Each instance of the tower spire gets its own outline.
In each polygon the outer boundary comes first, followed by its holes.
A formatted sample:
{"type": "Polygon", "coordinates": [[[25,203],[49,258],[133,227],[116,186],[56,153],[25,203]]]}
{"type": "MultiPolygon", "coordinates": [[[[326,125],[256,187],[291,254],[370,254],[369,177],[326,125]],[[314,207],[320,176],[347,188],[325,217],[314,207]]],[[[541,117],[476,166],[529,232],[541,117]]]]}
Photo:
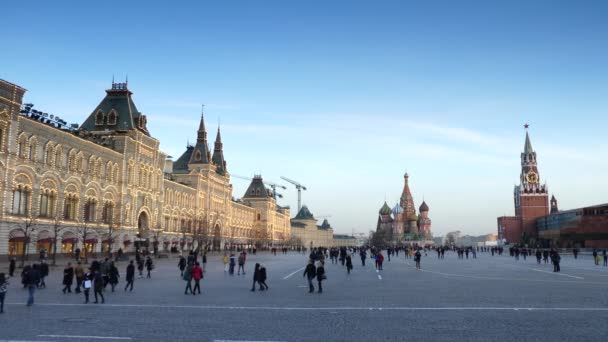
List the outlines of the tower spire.
{"type": "Polygon", "coordinates": [[[525,130],[526,130],[526,134],[524,150],[524,154],[528,154],[534,152],[531,144],[528,132],[529,124],[526,123],[524,126],[525,130]]]}
{"type": "Polygon", "coordinates": [[[214,151],[212,159],[213,163],[216,165],[216,169],[218,173],[223,174],[227,171],[226,167],[226,163],[224,159],[223,152],[223,145],[221,139],[221,133],[219,125],[218,126],[217,134],[214,146],[214,151]]]}
{"type": "Polygon", "coordinates": [[[207,141],[207,134],[204,122],[204,103],[201,110],[201,117],[197,134],[197,138],[196,143],[193,149],[189,160],[189,164],[209,164],[209,151],[207,141]]]}

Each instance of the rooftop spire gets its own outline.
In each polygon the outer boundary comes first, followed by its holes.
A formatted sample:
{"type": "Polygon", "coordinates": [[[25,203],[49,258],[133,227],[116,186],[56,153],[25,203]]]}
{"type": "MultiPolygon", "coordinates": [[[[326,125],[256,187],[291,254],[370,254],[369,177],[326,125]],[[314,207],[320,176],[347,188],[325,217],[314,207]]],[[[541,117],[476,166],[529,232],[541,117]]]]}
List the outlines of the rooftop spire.
{"type": "Polygon", "coordinates": [[[216,165],[218,173],[223,174],[226,172],[226,163],[224,159],[223,152],[223,145],[221,139],[221,134],[219,124],[218,127],[217,134],[214,146],[214,151],[212,159],[213,163],[216,165]]]}
{"type": "Polygon", "coordinates": [[[207,141],[207,134],[204,122],[204,103],[201,110],[201,117],[197,134],[197,138],[196,143],[192,152],[189,159],[189,164],[209,164],[209,151],[207,141]]]}
{"type": "Polygon", "coordinates": [[[524,150],[524,154],[528,154],[534,152],[531,144],[528,132],[528,129],[529,125],[527,124],[524,125],[526,132],[526,136],[524,150]]]}

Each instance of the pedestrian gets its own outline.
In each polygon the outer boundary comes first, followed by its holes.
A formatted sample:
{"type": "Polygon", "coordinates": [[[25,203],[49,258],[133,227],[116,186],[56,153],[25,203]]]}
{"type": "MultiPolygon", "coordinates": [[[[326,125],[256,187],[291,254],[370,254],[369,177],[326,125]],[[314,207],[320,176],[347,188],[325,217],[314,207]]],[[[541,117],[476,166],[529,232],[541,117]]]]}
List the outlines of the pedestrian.
{"type": "Polygon", "coordinates": [[[203,273],[207,272],[206,271],[207,257],[207,256],[206,252],[204,252],[202,258],[202,265],[203,273]]]}
{"type": "Polygon", "coordinates": [[[92,287],[93,275],[90,267],[87,272],[83,274],[83,290],[85,297],[85,304],[89,304],[89,295],[91,287],[92,287]]]}
{"type": "Polygon", "coordinates": [[[379,270],[383,270],[383,265],[384,257],[381,251],[379,251],[376,256],[377,260],[376,258],[377,269],[379,270]]]}
{"type": "Polygon", "coordinates": [[[140,257],[137,262],[137,267],[139,274],[139,278],[143,278],[144,261],[143,261],[141,257],[140,257]]]}
{"type": "Polygon", "coordinates": [[[314,291],[314,286],[312,281],[316,276],[316,267],[315,267],[313,259],[310,259],[308,264],[304,272],[303,277],[307,277],[308,282],[309,286],[309,293],[315,292],[314,291]]]}
{"type": "Polygon", "coordinates": [[[560,264],[561,258],[558,252],[556,251],[554,251],[551,258],[554,266],[554,272],[560,272],[560,264]]]}
{"type": "Polygon", "coordinates": [[[13,277],[14,276],[14,272],[16,268],[16,260],[15,258],[11,258],[10,260],[9,267],[9,277],[13,277]]]}
{"type": "Polygon", "coordinates": [[[416,269],[419,270],[421,269],[420,263],[421,261],[421,254],[419,250],[417,250],[414,256],[415,263],[416,265],[416,269]]]}
{"type": "Polygon", "coordinates": [[[85,274],[80,261],[78,261],[76,267],[74,268],[74,272],[76,280],[76,284],[75,293],[80,293],[81,291],[82,284],[84,280],[84,276],[85,274]]]}
{"type": "Polygon", "coordinates": [[[365,249],[363,247],[360,251],[360,256],[362,264],[362,266],[365,266],[365,261],[367,257],[367,254],[365,249]]]}
{"type": "MultiPolygon", "coordinates": [[[[255,287],[259,280],[259,274],[260,264],[258,263],[256,263],[254,267],[253,282],[251,290],[253,292],[255,292],[255,287]]],[[[262,290],[261,286],[260,289],[261,290],[262,290]]]]}
{"type": "Polygon", "coordinates": [[[154,267],[153,262],[150,256],[147,256],[145,264],[147,272],[147,278],[151,278],[151,271],[154,267]]]}
{"type": "Polygon", "coordinates": [[[258,282],[260,286],[260,290],[262,291],[270,289],[269,288],[267,284],[266,285],[267,274],[265,266],[262,264],[261,263],[259,270],[258,282]]]}
{"type": "Polygon", "coordinates": [[[229,274],[232,275],[234,274],[234,270],[236,263],[236,259],[234,253],[232,253],[230,254],[229,265],[229,274]]]}
{"type": "Polygon", "coordinates": [[[244,264],[245,266],[245,255],[243,251],[239,256],[238,259],[238,266],[237,275],[240,275],[242,269],[242,274],[245,275],[244,264]]]}
{"type": "Polygon", "coordinates": [[[199,295],[201,294],[200,285],[200,281],[203,277],[203,270],[198,262],[196,262],[191,272],[192,278],[195,281],[195,285],[193,290],[191,291],[193,295],[196,295],[196,292],[198,288],[198,291],[199,295]]]}
{"type": "Polygon", "coordinates": [[[319,262],[316,269],[316,273],[318,284],[318,293],[322,293],[322,281],[327,279],[326,278],[325,269],[324,270],[323,262],[319,262]]]}
{"type": "Polygon", "coordinates": [[[109,276],[109,282],[111,286],[111,291],[114,292],[115,288],[119,281],[118,278],[120,277],[118,269],[115,265],[114,261],[110,262],[108,274],[109,276]]]}
{"type": "Polygon", "coordinates": [[[63,291],[64,295],[67,291],[67,293],[72,293],[71,289],[73,282],[74,274],[74,270],[69,261],[64,269],[63,274],[63,280],[62,284],[64,285],[63,291]]]}
{"type": "Polygon", "coordinates": [[[32,306],[34,303],[34,297],[35,291],[40,281],[40,276],[39,265],[35,264],[26,271],[24,270],[25,274],[23,275],[25,286],[28,290],[28,295],[27,306],[32,306]]]}
{"type": "Polygon", "coordinates": [[[543,260],[546,265],[548,263],[549,255],[549,251],[545,249],[544,251],[543,249],[543,260]]]}
{"type": "Polygon", "coordinates": [[[4,304],[5,298],[8,288],[9,283],[7,279],[11,277],[6,277],[4,273],[0,273],[0,313],[3,313],[4,304]]]}
{"type": "Polygon", "coordinates": [[[109,282],[109,268],[110,264],[109,263],[108,258],[105,258],[103,262],[101,264],[99,269],[102,277],[103,283],[103,288],[105,289],[109,282]]]}
{"type": "Polygon", "coordinates": [[[183,273],[185,268],[187,264],[186,260],[183,255],[181,255],[178,263],[178,267],[180,270],[180,276],[183,277],[183,273]]]}
{"type": "Polygon", "coordinates": [[[189,290],[191,294],[193,294],[192,287],[192,273],[193,265],[189,262],[184,271],[183,277],[182,277],[185,282],[186,280],[187,284],[185,290],[185,294],[189,294],[188,293],[189,290]]]}
{"type": "Polygon", "coordinates": [[[228,272],[229,264],[228,266],[229,260],[229,259],[226,253],[224,253],[224,255],[222,259],[224,266],[224,273],[228,272]]]}
{"type": "Polygon", "coordinates": [[[101,271],[96,271],[93,275],[93,284],[95,301],[94,303],[98,304],[98,294],[101,298],[102,305],[105,301],[103,294],[104,284],[104,279],[101,273],[101,271]]]}
{"type": "Polygon", "coordinates": [[[49,267],[48,265],[43,258],[40,264],[39,273],[40,271],[40,280],[38,286],[40,288],[46,288],[45,278],[49,275],[49,267]]]}
{"type": "Polygon", "coordinates": [[[126,291],[130,286],[130,292],[134,291],[133,290],[135,271],[134,261],[130,260],[129,264],[126,269],[126,285],[124,289],[126,291]]]}
{"type": "Polygon", "coordinates": [[[599,263],[598,254],[596,249],[593,249],[592,255],[594,260],[594,262],[596,266],[600,264],[599,263]]]}
{"type": "Polygon", "coordinates": [[[602,253],[603,255],[603,266],[608,266],[608,254],[606,249],[604,249],[602,253]]]}
{"type": "Polygon", "coordinates": [[[346,258],[346,262],[347,274],[351,274],[350,273],[353,268],[353,265],[351,256],[349,255],[347,255],[346,258]]]}
{"type": "Polygon", "coordinates": [[[537,264],[541,264],[542,254],[540,250],[538,249],[536,249],[535,256],[536,254],[537,264]]]}

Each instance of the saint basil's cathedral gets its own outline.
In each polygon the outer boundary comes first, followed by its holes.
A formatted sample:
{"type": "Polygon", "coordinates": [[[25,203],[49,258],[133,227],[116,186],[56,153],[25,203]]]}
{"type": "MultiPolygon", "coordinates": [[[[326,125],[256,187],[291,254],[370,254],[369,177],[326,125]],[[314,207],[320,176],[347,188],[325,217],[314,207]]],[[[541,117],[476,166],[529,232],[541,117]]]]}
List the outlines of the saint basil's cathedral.
{"type": "Polygon", "coordinates": [[[393,243],[416,242],[426,244],[432,244],[431,221],[428,215],[429,208],[425,201],[419,207],[419,215],[416,214],[415,204],[409,188],[409,176],[406,172],[404,176],[404,186],[400,200],[391,210],[386,201],[380,209],[376,231],[384,233],[386,241],[393,243]]]}

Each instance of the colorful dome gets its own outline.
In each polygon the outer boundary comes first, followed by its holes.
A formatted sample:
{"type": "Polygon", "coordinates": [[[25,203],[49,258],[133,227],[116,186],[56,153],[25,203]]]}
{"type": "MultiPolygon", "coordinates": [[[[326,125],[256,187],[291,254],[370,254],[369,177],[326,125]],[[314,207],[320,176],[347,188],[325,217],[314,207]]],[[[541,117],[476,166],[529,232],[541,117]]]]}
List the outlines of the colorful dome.
{"type": "Polygon", "coordinates": [[[419,211],[422,212],[428,212],[429,210],[429,208],[425,201],[423,201],[423,202],[419,208],[419,211]]]}
{"type": "Polygon", "coordinates": [[[413,214],[408,217],[408,221],[417,221],[418,219],[417,215],[413,214]]]}
{"type": "Polygon", "coordinates": [[[392,212],[394,216],[396,216],[401,214],[405,211],[404,210],[398,203],[393,207],[392,212]]]}
{"type": "Polygon", "coordinates": [[[380,215],[390,215],[391,213],[391,209],[385,201],[383,206],[381,208],[379,212],[380,215]]]}

